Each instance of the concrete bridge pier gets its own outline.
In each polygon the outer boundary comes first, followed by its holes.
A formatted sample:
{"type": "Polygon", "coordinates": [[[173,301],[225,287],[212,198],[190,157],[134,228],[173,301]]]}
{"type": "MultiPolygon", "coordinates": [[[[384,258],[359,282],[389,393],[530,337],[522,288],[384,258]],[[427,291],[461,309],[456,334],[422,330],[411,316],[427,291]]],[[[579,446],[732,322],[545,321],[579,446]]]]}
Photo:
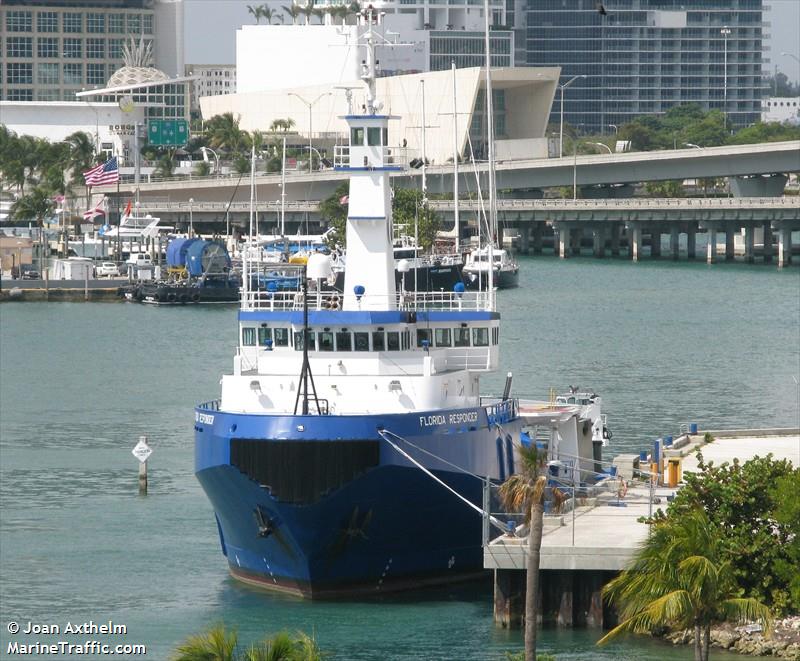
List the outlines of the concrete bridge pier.
{"type": "Polygon", "coordinates": [[[560,258],[564,259],[568,257],[570,241],[570,227],[560,223],[555,229],[557,236],[557,253],[560,258]]]}
{"type": "Polygon", "coordinates": [[[784,225],[779,228],[778,243],[778,267],[782,268],[791,264],[792,242],[792,230],[790,225],[784,225]]]}
{"type": "Polygon", "coordinates": [[[707,231],[707,237],[706,260],[707,264],[714,264],[717,260],[717,227],[713,224],[709,224],[707,231]]]}
{"type": "Polygon", "coordinates": [[[679,230],[680,228],[676,225],[672,225],[670,229],[670,256],[672,260],[679,260],[679,238],[680,234],[679,230]]]}
{"type": "Polygon", "coordinates": [[[638,223],[634,222],[627,225],[629,236],[630,256],[633,262],[639,262],[642,256],[642,226],[638,223]]]}
{"type": "Polygon", "coordinates": [[[690,261],[696,259],[696,238],[697,226],[694,224],[690,224],[687,230],[687,257],[690,261]]]}
{"type": "Polygon", "coordinates": [[[605,257],[606,231],[604,227],[597,227],[593,229],[593,253],[595,257],[600,258],[605,257]]]}
{"type": "Polygon", "coordinates": [[[543,223],[537,222],[533,224],[532,234],[533,244],[533,253],[536,255],[540,255],[542,252],[542,243],[543,223]]]}
{"type": "Polygon", "coordinates": [[[572,228],[570,238],[570,248],[572,256],[580,256],[581,250],[581,244],[583,236],[583,230],[581,226],[572,228]]]}
{"type": "Polygon", "coordinates": [[[661,227],[656,226],[651,230],[650,243],[651,243],[650,250],[650,254],[652,258],[656,258],[661,257],[662,252],[661,249],[661,227]]]}
{"type": "Polygon", "coordinates": [[[610,229],[611,235],[611,239],[610,243],[611,253],[612,257],[620,257],[620,234],[622,230],[621,224],[617,223],[612,223],[610,229]]]}
{"type": "Polygon", "coordinates": [[[725,261],[733,261],[735,257],[735,235],[739,228],[732,223],[727,223],[725,227],[725,261]]]}
{"type": "Polygon", "coordinates": [[[773,234],[771,222],[767,221],[764,225],[763,234],[763,248],[762,253],[764,262],[769,264],[772,260],[774,250],[773,241],[773,234]]]}
{"type": "Polygon", "coordinates": [[[787,175],[780,173],[779,174],[740,176],[734,176],[729,178],[730,188],[735,197],[778,197],[782,196],[788,179],[787,175]]]}
{"type": "Polygon", "coordinates": [[[744,229],[745,233],[744,240],[744,245],[745,253],[744,258],[746,263],[754,263],[755,227],[751,224],[747,224],[744,229]]]}
{"type": "Polygon", "coordinates": [[[530,227],[527,223],[523,225],[518,225],[519,241],[519,249],[520,253],[525,255],[529,254],[530,250],[530,227]]]}

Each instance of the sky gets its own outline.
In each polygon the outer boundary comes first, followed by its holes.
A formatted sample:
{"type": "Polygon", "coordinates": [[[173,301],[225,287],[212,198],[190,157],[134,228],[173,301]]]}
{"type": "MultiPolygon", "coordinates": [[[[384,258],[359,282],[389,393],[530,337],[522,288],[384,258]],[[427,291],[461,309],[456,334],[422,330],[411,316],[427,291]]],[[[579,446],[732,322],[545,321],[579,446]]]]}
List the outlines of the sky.
{"type": "MultiPolygon", "coordinates": [[[[255,24],[254,20],[247,10],[247,5],[263,4],[264,0],[185,0],[185,18],[186,62],[193,64],[235,64],[235,31],[243,24],[255,24]]],[[[771,22],[769,44],[772,50],[764,54],[770,60],[769,69],[772,73],[776,65],[794,81],[800,80],[800,62],[788,56],[783,56],[780,52],[788,52],[800,59],[800,0],[764,0],[771,8],[766,13],[765,20],[771,22]]],[[[283,2],[270,2],[273,7],[290,4],[291,0],[283,2]]],[[[613,5],[613,0],[609,0],[608,5],[613,5]]]]}

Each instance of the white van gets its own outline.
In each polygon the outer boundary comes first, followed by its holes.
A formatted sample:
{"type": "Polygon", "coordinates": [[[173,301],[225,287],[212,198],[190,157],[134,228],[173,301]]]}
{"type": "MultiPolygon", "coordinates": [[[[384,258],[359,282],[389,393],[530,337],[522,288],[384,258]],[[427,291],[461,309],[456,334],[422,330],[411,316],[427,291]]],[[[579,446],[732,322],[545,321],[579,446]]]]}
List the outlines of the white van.
{"type": "Polygon", "coordinates": [[[126,263],[136,267],[148,266],[152,266],[153,262],[149,254],[145,253],[132,253],[128,259],[126,263]]]}

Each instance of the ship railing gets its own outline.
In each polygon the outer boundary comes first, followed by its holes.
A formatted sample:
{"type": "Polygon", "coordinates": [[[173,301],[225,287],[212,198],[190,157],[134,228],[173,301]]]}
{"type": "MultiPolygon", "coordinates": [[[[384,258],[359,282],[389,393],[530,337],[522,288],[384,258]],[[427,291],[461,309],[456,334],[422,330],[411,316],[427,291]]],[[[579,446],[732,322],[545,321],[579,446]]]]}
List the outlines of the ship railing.
{"type": "Polygon", "coordinates": [[[453,350],[448,350],[445,361],[447,369],[483,370],[487,370],[491,368],[491,352],[490,348],[472,348],[464,352],[453,353],[453,350]]]}
{"type": "Polygon", "coordinates": [[[481,405],[485,407],[490,425],[496,424],[501,425],[517,418],[519,414],[519,400],[516,398],[505,399],[481,397],[481,405]]]}
{"type": "MultiPolygon", "coordinates": [[[[494,292],[441,292],[405,292],[397,294],[393,297],[363,295],[357,302],[357,308],[362,310],[397,309],[403,311],[465,311],[492,310],[494,303],[494,292]],[[394,306],[388,303],[393,300],[394,306]]],[[[272,291],[245,289],[242,294],[242,310],[303,310],[303,295],[300,290],[272,291]]],[[[335,291],[316,292],[312,290],[308,295],[308,305],[310,310],[338,310],[342,309],[344,295],[335,291]]]]}
{"type": "Polygon", "coordinates": [[[334,168],[356,168],[384,166],[404,166],[409,163],[409,148],[397,147],[380,146],[365,148],[359,148],[359,152],[363,157],[362,162],[351,162],[351,151],[349,145],[336,145],[334,148],[334,168]],[[374,163],[370,158],[371,153],[375,159],[374,163]]]}
{"type": "Polygon", "coordinates": [[[205,410],[215,411],[219,411],[220,407],[221,399],[214,399],[216,400],[211,400],[197,405],[197,408],[205,410]]]}

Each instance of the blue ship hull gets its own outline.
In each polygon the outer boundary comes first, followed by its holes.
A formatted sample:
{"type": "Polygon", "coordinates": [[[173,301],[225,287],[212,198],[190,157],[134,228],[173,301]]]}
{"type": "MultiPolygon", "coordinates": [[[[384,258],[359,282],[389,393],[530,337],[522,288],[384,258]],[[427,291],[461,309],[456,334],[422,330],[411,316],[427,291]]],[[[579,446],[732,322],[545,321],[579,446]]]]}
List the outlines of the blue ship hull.
{"type": "Polygon", "coordinates": [[[261,416],[220,412],[210,407],[196,408],[196,473],[215,510],[222,549],[234,577],[259,585],[311,597],[331,597],[380,592],[462,579],[482,571],[482,516],[404,457],[378,434],[379,427],[405,438],[394,442],[450,487],[477,506],[482,506],[483,477],[497,482],[513,471],[512,442],[518,442],[520,429],[512,401],[496,409],[479,408],[384,416],[261,416]],[[449,462],[468,472],[458,471],[449,462]]]}

